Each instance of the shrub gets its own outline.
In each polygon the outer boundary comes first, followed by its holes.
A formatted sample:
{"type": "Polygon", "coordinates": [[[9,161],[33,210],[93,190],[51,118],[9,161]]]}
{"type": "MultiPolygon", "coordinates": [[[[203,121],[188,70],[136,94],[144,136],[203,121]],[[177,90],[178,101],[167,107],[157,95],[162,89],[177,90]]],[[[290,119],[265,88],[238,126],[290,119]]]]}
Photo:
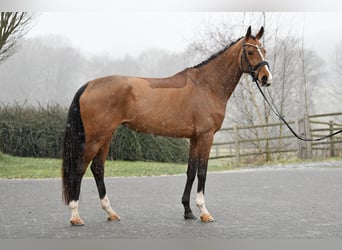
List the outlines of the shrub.
{"type": "MultiPolygon", "coordinates": [[[[19,156],[42,157],[59,158],[63,141],[67,113],[67,109],[57,105],[40,106],[36,107],[30,106],[22,106],[18,105],[4,105],[0,106],[0,151],[13,155],[19,156]]],[[[165,162],[186,162],[188,154],[188,144],[186,140],[167,137],[162,137],[140,134],[121,126],[117,130],[113,137],[108,156],[111,159],[156,161],[165,162]]]]}
{"type": "Polygon", "coordinates": [[[58,105],[44,107],[40,106],[38,107],[28,106],[23,108],[18,105],[13,106],[1,106],[0,111],[0,149],[5,153],[19,156],[46,157],[58,158],[60,155],[60,148],[62,141],[63,128],[66,121],[66,111],[58,105]]]}
{"type": "Polygon", "coordinates": [[[188,142],[184,139],[174,138],[157,136],[153,136],[135,132],[121,125],[117,130],[113,138],[109,153],[109,157],[114,159],[131,160],[143,160],[165,162],[186,162],[188,155],[188,142]]]}

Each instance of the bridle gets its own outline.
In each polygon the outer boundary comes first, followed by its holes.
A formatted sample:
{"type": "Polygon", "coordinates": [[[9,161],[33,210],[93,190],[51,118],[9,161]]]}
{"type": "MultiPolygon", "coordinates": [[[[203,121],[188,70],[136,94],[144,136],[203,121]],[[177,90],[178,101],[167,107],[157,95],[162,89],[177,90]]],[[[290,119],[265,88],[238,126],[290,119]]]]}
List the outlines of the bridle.
{"type": "Polygon", "coordinates": [[[243,68],[243,67],[242,63],[243,59],[248,68],[246,73],[250,74],[254,82],[255,82],[258,80],[258,76],[260,71],[262,67],[266,65],[269,69],[269,65],[268,63],[264,58],[261,52],[261,50],[263,47],[248,43],[243,42],[242,47],[242,53],[240,63],[240,68],[244,73],[245,71],[243,68]],[[246,52],[246,47],[249,46],[256,48],[259,55],[261,59],[261,61],[259,62],[254,66],[253,67],[248,59],[246,52]]]}

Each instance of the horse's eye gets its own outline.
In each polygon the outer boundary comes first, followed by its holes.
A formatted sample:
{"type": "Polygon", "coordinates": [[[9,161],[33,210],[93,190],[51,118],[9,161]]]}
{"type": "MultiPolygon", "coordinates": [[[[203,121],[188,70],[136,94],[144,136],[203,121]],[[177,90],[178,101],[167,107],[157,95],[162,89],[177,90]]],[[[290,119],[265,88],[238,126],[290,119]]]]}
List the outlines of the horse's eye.
{"type": "Polygon", "coordinates": [[[248,51],[248,55],[253,55],[255,53],[252,51],[248,51]]]}

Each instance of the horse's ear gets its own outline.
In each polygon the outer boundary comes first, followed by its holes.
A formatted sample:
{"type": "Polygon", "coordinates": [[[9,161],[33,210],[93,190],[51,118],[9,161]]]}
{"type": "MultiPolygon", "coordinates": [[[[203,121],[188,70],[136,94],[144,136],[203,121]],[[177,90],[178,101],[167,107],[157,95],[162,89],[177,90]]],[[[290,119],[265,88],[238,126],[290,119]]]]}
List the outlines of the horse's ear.
{"type": "Polygon", "coordinates": [[[259,39],[263,36],[264,30],[264,28],[263,25],[258,33],[257,32],[256,39],[261,40],[259,39]]]}
{"type": "Polygon", "coordinates": [[[251,26],[249,26],[246,33],[245,38],[248,39],[251,35],[251,26]]]}

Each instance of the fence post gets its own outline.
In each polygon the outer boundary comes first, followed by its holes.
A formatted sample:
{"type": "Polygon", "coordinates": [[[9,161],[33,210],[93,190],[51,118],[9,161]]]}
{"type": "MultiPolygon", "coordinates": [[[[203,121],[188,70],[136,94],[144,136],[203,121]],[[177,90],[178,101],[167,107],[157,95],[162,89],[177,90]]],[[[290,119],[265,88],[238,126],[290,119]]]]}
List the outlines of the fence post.
{"type": "MultiPolygon", "coordinates": [[[[330,137],[330,157],[335,157],[335,149],[333,141],[334,140],[333,137],[330,137]]],[[[329,122],[329,130],[330,134],[334,133],[334,123],[331,119],[329,122]]]]}
{"type": "MultiPolygon", "coordinates": [[[[311,138],[311,129],[310,120],[308,114],[305,114],[304,119],[304,126],[305,135],[307,138],[311,138]]],[[[306,146],[306,159],[311,159],[313,158],[312,149],[312,143],[311,141],[307,141],[305,142],[306,146]]]]}
{"type": "Polygon", "coordinates": [[[237,166],[240,164],[240,154],[239,137],[239,130],[237,125],[235,125],[233,129],[234,133],[235,150],[235,162],[237,166]]]}
{"type": "MultiPolygon", "coordinates": [[[[301,159],[311,159],[313,155],[312,154],[312,144],[310,141],[306,141],[298,140],[298,157],[301,159]]],[[[305,115],[304,118],[299,119],[296,123],[298,129],[299,135],[307,138],[311,138],[310,125],[309,115],[305,115]]]]}
{"type": "MultiPolygon", "coordinates": [[[[305,146],[303,141],[299,140],[297,140],[297,149],[298,147],[297,157],[300,159],[304,159],[304,154],[305,146]]],[[[296,125],[298,132],[299,135],[302,136],[304,135],[303,130],[303,118],[296,120],[296,125]]]]}

